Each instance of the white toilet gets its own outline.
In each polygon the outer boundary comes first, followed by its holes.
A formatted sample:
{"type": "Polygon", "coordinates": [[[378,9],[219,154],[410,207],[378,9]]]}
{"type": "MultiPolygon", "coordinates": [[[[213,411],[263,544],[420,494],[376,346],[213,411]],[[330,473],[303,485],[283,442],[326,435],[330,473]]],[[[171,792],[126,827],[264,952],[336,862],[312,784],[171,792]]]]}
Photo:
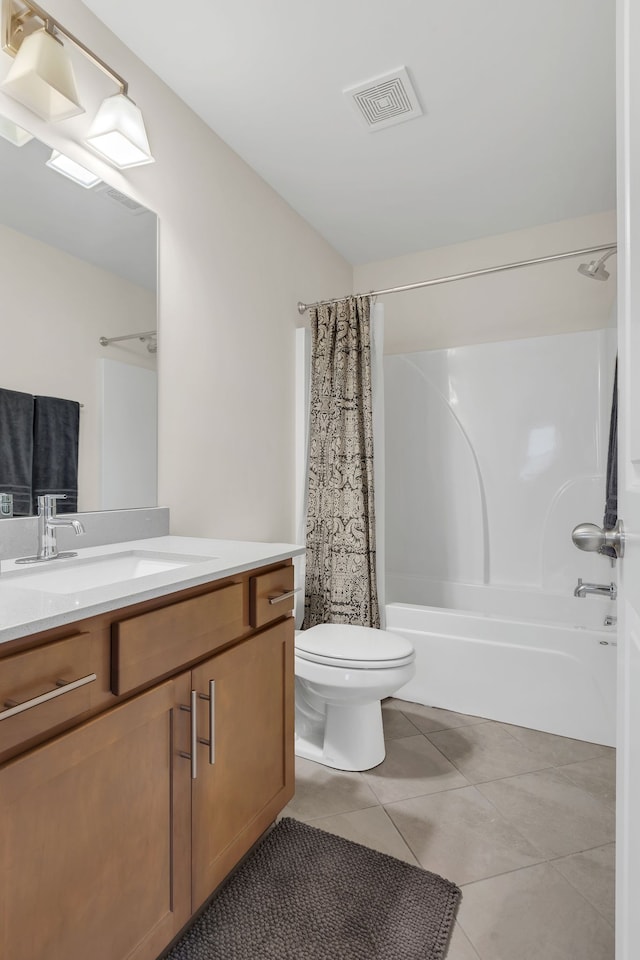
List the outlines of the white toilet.
{"type": "Polygon", "coordinates": [[[415,650],[410,641],[401,636],[373,628],[340,624],[321,624],[304,631],[295,631],[295,755],[338,769],[354,771],[369,769],[384,761],[385,751],[382,722],[381,700],[391,695],[412,678],[415,672],[415,650]]]}

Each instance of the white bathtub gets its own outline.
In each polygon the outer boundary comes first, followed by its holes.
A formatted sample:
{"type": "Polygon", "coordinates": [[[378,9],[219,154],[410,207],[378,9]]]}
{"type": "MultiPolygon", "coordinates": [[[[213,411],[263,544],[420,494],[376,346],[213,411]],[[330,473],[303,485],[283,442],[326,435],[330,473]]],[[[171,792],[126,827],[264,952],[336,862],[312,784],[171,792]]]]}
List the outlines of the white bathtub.
{"type": "Polygon", "coordinates": [[[615,616],[615,603],[606,598],[591,596],[580,598],[476,585],[422,583],[419,599],[431,602],[427,605],[393,602],[386,605],[386,628],[410,638],[416,649],[416,676],[396,694],[398,698],[601,744],[615,745],[616,699],[616,627],[605,625],[605,617],[615,616]]]}

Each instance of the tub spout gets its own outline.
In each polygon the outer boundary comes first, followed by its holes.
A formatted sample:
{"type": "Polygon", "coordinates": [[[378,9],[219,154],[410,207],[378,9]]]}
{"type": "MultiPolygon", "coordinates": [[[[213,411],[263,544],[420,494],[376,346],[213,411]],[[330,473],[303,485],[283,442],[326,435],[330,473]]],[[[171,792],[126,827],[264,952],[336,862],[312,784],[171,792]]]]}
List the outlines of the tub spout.
{"type": "Polygon", "coordinates": [[[578,583],[574,591],[574,597],[584,598],[588,594],[592,594],[606,596],[613,600],[617,598],[617,587],[615,583],[605,584],[600,584],[585,582],[579,577],[578,583]]]}

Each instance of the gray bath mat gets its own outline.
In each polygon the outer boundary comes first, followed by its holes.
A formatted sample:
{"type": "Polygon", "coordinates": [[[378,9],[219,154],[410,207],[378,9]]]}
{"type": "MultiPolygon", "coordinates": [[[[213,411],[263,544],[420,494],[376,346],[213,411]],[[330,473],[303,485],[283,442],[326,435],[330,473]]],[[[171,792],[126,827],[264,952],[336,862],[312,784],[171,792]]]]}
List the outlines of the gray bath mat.
{"type": "Polygon", "coordinates": [[[287,817],[280,822],[239,869],[168,955],[167,960],[440,960],[444,958],[461,893],[454,884],[434,874],[287,817]]]}

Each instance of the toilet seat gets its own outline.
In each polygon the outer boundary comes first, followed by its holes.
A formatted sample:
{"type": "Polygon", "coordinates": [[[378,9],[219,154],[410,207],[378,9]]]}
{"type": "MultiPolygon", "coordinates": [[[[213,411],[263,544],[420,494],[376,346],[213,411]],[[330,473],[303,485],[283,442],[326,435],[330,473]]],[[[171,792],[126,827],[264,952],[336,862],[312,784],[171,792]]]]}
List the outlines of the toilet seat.
{"type": "Polygon", "coordinates": [[[353,669],[386,669],[403,666],[414,661],[415,655],[413,645],[405,637],[374,628],[347,624],[319,624],[305,631],[296,632],[295,643],[295,654],[300,659],[330,666],[353,669]]]}

